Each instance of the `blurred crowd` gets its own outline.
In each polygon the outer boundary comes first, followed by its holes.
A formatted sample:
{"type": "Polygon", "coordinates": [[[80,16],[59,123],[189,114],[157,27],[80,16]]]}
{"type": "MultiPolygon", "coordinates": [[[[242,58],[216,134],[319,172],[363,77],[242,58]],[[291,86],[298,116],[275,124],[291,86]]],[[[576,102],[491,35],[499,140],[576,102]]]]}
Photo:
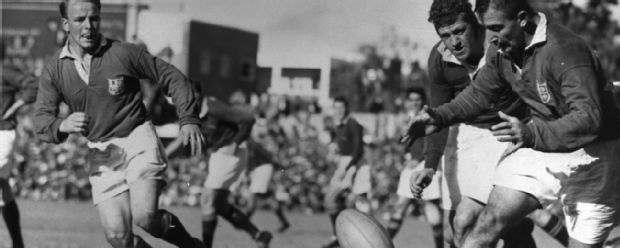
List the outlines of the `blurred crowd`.
{"type": "MultiPolygon", "coordinates": [[[[257,120],[252,137],[274,154],[284,169],[275,171],[270,190],[275,198],[286,203],[290,209],[310,213],[323,211],[322,201],[328,181],[336,166],[336,146],[330,142],[334,123],[328,112],[321,110],[316,103],[265,95],[247,101],[241,92],[231,96],[230,103],[237,105],[248,102],[245,107],[255,112],[257,120]]],[[[39,141],[34,133],[32,120],[26,113],[31,111],[27,107],[19,117],[18,138],[12,160],[13,164],[11,184],[19,197],[24,199],[62,201],[90,201],[89,169],[86,163],[86,140],[80,136],[73,135],[65,142],[59,145],[49,144],[39,141]]],[[[364,163],[372,165],[373,174],[373,191],[371,197],[376,208],[383,207],[390,198],[390,192],[395,192],[397,180],[402,163],[403,147],[396,142],[396,134],[401,130],[393,127],[405,117],[397,114],[389,115],[374,114],[359,117],[376,126],[387,126],[376,123],[389,123],[390,131],[367,130],[364,139],[366,143],[364,163]]],[[[181,152],[169,157],[169,167],[166,174],[168,183],[161,197],[161,205],[199,206],[201,187],[206,176],[207,160],[203,157],[194,157],[186,156],[181,152]]],[[[247,180],[241,180],[238,187],[233,188],[232,200],[242,204],[246,193],[247,180]]],[[[254,166],[250,158],[250,167],[254,166]]]]}

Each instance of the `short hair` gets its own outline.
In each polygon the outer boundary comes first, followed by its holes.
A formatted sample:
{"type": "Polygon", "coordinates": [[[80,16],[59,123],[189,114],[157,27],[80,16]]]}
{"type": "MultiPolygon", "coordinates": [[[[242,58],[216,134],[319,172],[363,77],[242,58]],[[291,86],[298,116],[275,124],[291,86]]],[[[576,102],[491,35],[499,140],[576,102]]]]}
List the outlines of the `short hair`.
{"type": "Polygon", "coordinates": [[[507,17],[512,19],[516,18],[519,12],[524,11],[528,13],[528,15],[534,13],[534,11],[527,0],[477,0],[475,6],[475,12],[481,17],[491,8],[498,10],[506,14],[507,17]]]}
{"type": "Polygon", "coordinates": [[[347,114],[349,111],[349,103],[345,97],[343,96],[339,96],[334,98],[334,103],[338,102],[342,103],[345,107],[345,110],[347,114]]]}
{"type": "MultiPolygon", "coordinates": [[[[67,10],[69,3],[73,0],[62,0],[62,1],[59,5],[59,10],[62,18],[68,18],[67,11],[67,10]]],[[[75,1],[92,2],[100,11],[101,9],[101,4],[100,0],[77,0],[75,1]]]]}
{"type": "Polygon", "coordinates": [[[406,95],[406,99],[408,100],[410,95],[414,93],[420,95],[421,98],[424,104],[426,101],[426,93],[424,89],[419,87],[412,87],[408,89],[407,88],[406,95]]]}
{"type": "Polygon", "coordinates": [[[429,12],[429,16],[428,21],[434,24],[436,30],[442,27],[454,24],[456,22],[461,18],[464,21],[470,24],[476,25],[480,25],[475,15],[471,5],[468,0],[434,0],[432,4],[429,12]]]}

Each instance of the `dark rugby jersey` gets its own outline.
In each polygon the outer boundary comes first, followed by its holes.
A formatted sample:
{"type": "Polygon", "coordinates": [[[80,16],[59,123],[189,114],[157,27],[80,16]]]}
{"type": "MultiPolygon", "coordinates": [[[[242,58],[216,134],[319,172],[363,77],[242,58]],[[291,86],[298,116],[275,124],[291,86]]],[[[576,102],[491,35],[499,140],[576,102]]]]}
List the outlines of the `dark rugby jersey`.
{"type": "Polygon", "coordinates": [[[98,49],[93,55],[87,83],[82,79],[83,75],[76,66],[75,60],[68,50],[68,43],[62,50],[57,52],[45,66],[40,79],[34,120],[39,137],[46,142],[61,143],[68,135],[59,132],[59,127],[63,119],[58,118],[58,105],[61,101],[67,103],[71,112],[84,112],[90,119],[88,129],[84,134],[89,141],[97,142],[104,141],[117,137],[126,137],[134,128],[148,120],[147,112],[142,101],[139,79],[145,78],[157,83],[165,94],[171,96],[176,107],[181,125],[190,124],[199,124],[197,96],[189,81],[178,69],[158,58],[152,56],[136,45],[103,38],[98,49]]]}
{"type": "MultiPolygon", "coordinates": [[[[428,84],[429,100],[430,107],[436,107],[449,102],[462,92],[466,87],[470,85],[471,79],[470,73],[467,70],[450,52],[440,41],[431,51],[428,63],[430,83],[428,84]]],[[[526,107],[517,95],[509,90],[505,90],[500,97],[492,104],[492,108],[478,115],[465,120],[466,124],[486,129],[502,121],[498,115],[498,111],[503,111],[508,114],[520,118],[524,118],[526,111],[526,107]]],[[[431,168],[436,169],[443,154],[448,138],[449,131],[447,128],[436,133],[424,138],[425,158],[425,168],[431,168]]]]}
{"type": "Polygon", "coordinates": [[[362,158],[364,150],[363,137],[363,127],[354,119],[350,117],[346,117],[343,123],[341,123],[337,126],[334,139],[337,144],[339,150],[339,154],[343,156],[352,156],[352,160],[349,165],[358,165],[359,160],[362,158]]]}
{"type": "Polygon", "coordinates": [[[250,136],[255,119],[252,113],[231,106],[213,97],[208,97],[207,100],[208,111],[206,116],[201,119],[202,125],[202,132],[205,137],[207,144],[210,148],[217,149],[234,143],[239,144],[246,140],[250,136]]]}
{"type": "Polygon", "coordinates": [[[21,99],[25,103],[31,103],[35,101],[37,92],[37,85],[35,77],[33,75],[21,72],[19,69],[3,65],[0,73],[2,76],[2,80],[0,83],[0,130],[11,130],[15,128],[16,125],[15,114],[6,120],[2,120],[2,117],[10,107],[14,104],[17,99],[21,99]]]}
{"type": "Polygon", "coordinates": [[[514,91],[522,98],[529,108],[532,120],[526,124],[524,132],[524,146],[546,152],[569,152],[583,147],[596,140],[614,139],[620,136],[620,111],[615,107],[609,85],[605,78],[597,57],[582,39],[562,26],[554,24],[547,24],[544,15],[540,14],[541,19],[531,44],[525,50],[523,66],[519,68],[492,45],[487,56],[487,65],[481,69],[471,86],[466,89],[451,102],[436,108],[438,125],[445,126],[465,120],[484,111],[507,89],[514,91]]]}

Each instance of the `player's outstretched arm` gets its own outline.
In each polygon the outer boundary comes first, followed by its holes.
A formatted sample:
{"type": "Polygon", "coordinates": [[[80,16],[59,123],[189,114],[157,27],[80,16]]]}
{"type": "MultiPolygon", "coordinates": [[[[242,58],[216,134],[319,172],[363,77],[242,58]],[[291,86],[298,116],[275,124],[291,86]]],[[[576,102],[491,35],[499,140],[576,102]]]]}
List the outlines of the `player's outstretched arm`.
{"type": "Polygon", "coordinates": [[[409,126],[407,133],[400,139],[400,143],[406,144],[409,146],[411,146],[415,140],[427,136],[436,132],[441,128],[436,124],[437,120],[434,111],[427,106],[425,106],[420,113],[414,117],[410,119],[409,126]]]}

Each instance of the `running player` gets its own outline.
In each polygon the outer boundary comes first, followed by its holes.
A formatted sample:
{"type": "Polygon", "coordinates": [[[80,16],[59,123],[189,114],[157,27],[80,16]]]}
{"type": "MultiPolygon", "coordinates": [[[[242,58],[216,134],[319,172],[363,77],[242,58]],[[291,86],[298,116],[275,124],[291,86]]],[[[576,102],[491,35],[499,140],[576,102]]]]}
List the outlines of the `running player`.
{"type": "Polygon", "coordinates": [[[204,184],[204,189],[202,195],[202,215],[203,241],[207,247],[211,247],[217,223],[217,215],[221,216],[231,223],[234,227],[245,231],[255,240],[259,248],[267,248],[272,238],[272,234],[266,231],[259,230],[250,220],[248,216],[228,202],[229,189],[232,184],[237,181],[246,168],[248,161],[248,149],[246,141],[250,135],[255,121],[253,113],[232,107],[212,97],[203,97],[200,117],[203,123],[202,131],[205,135],[208,147],[212,150],[208,163],[208,174],[204,184]]]}
{"type": "MultiPolygon", "coordinates": [[[[24,247],[20,224],[20,215],[18,207],[8,181],[8,178],[12,169],[9,162],[16,136],[16,120],[15,115],[19,109],[24,105],[35,101],[37,92],[37,85],[34,76],[24,73],[17,69],[9,66],[2,65],[2,69],[0,73],[2,80],[0,83],[0,112],[1,116],[0,123],[0,208],[8,230],[13,243],[13,248],[24,247]]],[[[4,58],[4,49],[2,49],[2,54],[4,58]]]]}
{"type": "Polygon", "coordinates": [[[334,233],[329,243],[323,246],[325,248],[338,247],[338,242],[335,235],[335,222],[338,215],[341,211],[348,207],[359,206],[358,210],[370,213],[370,206],[367,194],[371,190],[370,173],[370,169],[368,165],[361,166],[360,161],[363,156],[364,147],[363,138],[363,127],[354,119],[349,114],[349,109],[348,102],[345,98],[337,97],[334,101],[334,120],[337,121],[334,140],[338,147],[339,159],[337,168],[332,177],[324,200],[325,205],[328,210],[334,233]],[[348,190],[352,195],[347,196],[348,190]]]}
{"type": "MultiPolygon", "coordinates": [[[[620,112],[614,105],[612,96],[596,55],[580,37],[560,25],[548,23],[545,15],[532,10],[527,1],[493,0],[478,0],[476,9],[491,41],[487,54],[487,63],[478,73],[472,84],[451,102],[431,110],[427,109],[413,121],[409,134],[413,138],[431,133],[450,124],[470,119],[490,109],[499,98],[506,95],[507,90],[517,93],[528,106],[531,120],[524,122],[503,112],[498,112],[502,122],[490,128],[499,141],[509,143],[509,147],[498,166],[494,178],[494,185],[488,203],[478,218],[474,228],[464,241],[463,247],[492,247],[502,232],[534,210],[560,199],[564,206],[564,213],[570,238],[569,247],[600,247],[613,227],[616,210],[616,169],[614,165],[619,161],[620,112]]],[[[420,193],[421,185],[412,185],[412,191],[420,193]]]]}
{"type": "MultiPolygon", "coordinates": [[[[415,199],[409,188],[409,180],[413,172],[424,169],[424,157],[423,153],[424,145],[423,138],[415,141],[406,154],[405,166],[402,170],[399,181],[397,191],[398,198],[390,217],[387,228],[388,233],[393,239],[401,227],[408,208],[414,204],[415,199]]],[[[444,247],[442,218],[442,211],[440,210],[441,192],[441,173],[436,173],[431,183],[427,188],[423,197],[424,203],[422,204],[424,213],[427,221],[431,224],[435,243],[435,247],[444,247]]],[[[404,108],[410,117],[417,115],[424,105],[426,99],[424,90],[420,88],[413,88],[408,90],[404,104],[404,108]]]]}
{"type": "Polygon", "coordinates": [[[255,141],[252,139],[248,139],[248,146],[250,153],[250,158],[249,160],[252,165],[249,172],[249,189],[248,204],[245,210],[246,213],[250,218],[256,210],[258,198],[270,200],[273,200],[272,205],[274,212],[280,223],[278,230],[281,233],[285,231],[290,227],[290,223],[284,214],[284,203],[275,199],[269,199],[274,196],[274,192],[270,192],[269,185],[273,176],[274,170],[281,170],[285,168],[279,163],[277,158],[261,144],[269,143],[262,139],[255,141]]]}
{"type": "MultiPolygon", "coordinates": [[[[455,211],[452,223],[454,231],[454,245],[461,246],[464,237],[471,229],[487,201],[493,186],[493,177],[496,165],[507,146],[496,140],[488,128],[502,121],[495,112],[501,110],[515,116],[525,117],[525,106],[516,94],[508,91],[497,103],[494,108],[458,126],[458,134],[456,138],[456,159],[458,163],[447,165],[444,170],[446,209],[455,211]]],[[[431,52],[428,65],[430,78],[429,91],[431,95],[430,104],[433,107],[449,102],[470,84],[470,78],[474,77],[484,62],[484,28],[477,20],[470,4],[467,0],[435,0],[431,7],[429,21],[434,24],[441,40],[431,52]]],[[[412,181],[425,180],[434,174],[444,150],[448,134],[448,128],[426,138],[426,169],[413,174],[412,181]]],[[[534,247],[535,244],[530,234],[534,225],[529,220],[522,223],[503,236],[504,242],[509,246],[534,247]]],[[[544,228],[558,239],[561,243],[566,244],[567,240],[566,232],[558,218],[546,212],[533,215],[540,218],[544,228]],[[554,234],[554,228],[561,231],[554,234]]]]}
{"type": "Polygon", "coordinates": [[[132,222],[153,236],[164,240],[178,247],[204,247],[200,241],[191,237],[177,217],[168,211],[158,208],[158,197],[164,184],[163,175],[167,165],[160,143],[142,102],[139,79],[146,78],[158,83],[165,93],[172,96],[177,107],[177,113],[180,118],[183,142],[191,144],[193,154],[200,154],[204,142],[200,132],[198,114],[199,108],[195,93],[186,77],[177,69],[134,45],[105,38],[99,33],[101,3],[97,0],[65,0],[60,3],[60,11],[64,30],[68,33],[68,40],[65,46],[50,59],[42,71],[34,114],[34,121],[38,135],[43,141],[57,143],[65,141],[69,134],[81,134],[88,139],[89,154],[87,159],[91,170],[90,180],[93,199],[108,242],[114,247],[149,247],[144,241],[132,233],[132,222]],[[57,116],[60,102],[66,102],[71,112],[66,118],[57,116]]]}

